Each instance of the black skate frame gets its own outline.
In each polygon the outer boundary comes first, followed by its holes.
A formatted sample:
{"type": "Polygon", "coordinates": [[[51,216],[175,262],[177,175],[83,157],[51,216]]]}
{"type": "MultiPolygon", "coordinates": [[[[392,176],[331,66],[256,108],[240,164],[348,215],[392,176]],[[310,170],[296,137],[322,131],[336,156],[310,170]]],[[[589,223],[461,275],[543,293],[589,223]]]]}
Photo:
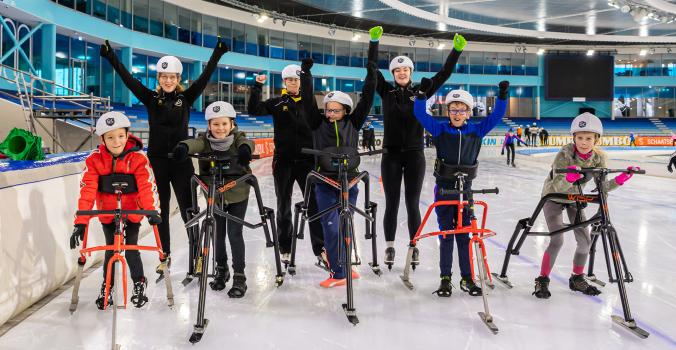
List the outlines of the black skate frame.
{"type": "Polygon", "coordinates": [[[183,283],[185,285],[189,284],[193,277],[198,277],[200,282],[200,289],[198,305],[197,320],[189,340],[193,344],[200,341],[209,321],[205,317],[205,307],[207,283],[208,278],[215,277],[213,263],[209,271],[209,260],[216,230],[216,215],[243,225],[251,229],[263,227],[266,240],[266,247],[273,247],[277,274],[275,280],[277,287],[283,284],[283,275],[279,255],[279,248],[275,224],[274,211],[263,204],[259,186],[256,177],[252,174],[246,174],[234,180],[224,178],[236,176],[222,173],[223,167],[237,166],[235,160],[228,156],[210,154],[212,155],[189,155],[190,157],[208,161],[210,165],[210,181],[208,185],[195,174],[191,180],[192,207],[188,209],[188,220],[184,225],[188,229],[189,241],[189,267],[187,276],[183,283]],[[216,197],[240,184],[245,183],[251,186],[254,190],[261,219],[261,223],[251,223],[225,212],[221,201],[221,207],[215,205],[216,197]],[[197,187],[198,185],[206,196],[207,208],[200,212],[197,200],[197,187]]]}
{"type": "Polygon", "coordinates": [[[531,217],[519,220],[508,245],[500,274],[493,273],[497,280],[503,283],[509,288],[513,287],[507,276],[507,270],[511,255],[519,255],[521,247],[528,236],[553,236],[579,228],[591,225],[592,244],[591,245],[587,278],[592,282],[605,286],[603,282],[598,280],[594,274],[594,265],[596,250],[596,245],[600,236],[603,244],[603,250],[610,283],[617,283],[623,310],[624,319],[616,315],[610,316],[614,322],[626,328],[641,338],[647,338],[649,333],[637,326],[631,314],[625,283],[633,283],[633,277],[629,271],[619,240],[618,235],[610,220],[608,205],[608,194],[602,186],[610,173],[622,173],[645,174],[645,170],[610,169],[606,168],[583,168],[579,170],[573,169],[555,169],[556,174],[569,173],[588,174],[593,176],[597,194],[584,194],[580,182],[576,183],[579,194],[569,194],[553,193],[546,195],[541,199],[531,217]],[[540,214],[546,202],[557,200],[573,201],[577,208],[576,221],[564,228],[551,232],[531,232],[532,227],[540,214]],[[597,213],[587,220],[580,222],[580,212],[590,203],[599,205],[597,213]]]}
{"type": "MultiPolygon", "coordinates": [[[[296,204],[292,237],[291,256],[287,270],[291,276],[296,274],[295,260],[297,240],[304,238],[304,226],[306,221],[311,222],[317,220],[332,211],[339,210],[339,239],[346,244],[344,248],[339,250],[339,256],[345,267],[347,291],[347,302],[342,305],[349,322],[355,325],[359,322],[354,306],[353,293],[352,266],[361,264],[354,242],[354,234],[353,211],[365,218],[365,239],[371,239],[373,259],[369,264],[372,270],[376,275],[381,276],[381,271],[377,263],[376,220],[376,203],[370,201],[370,185],[368,172],[364,171],[360,172],[352,179],[348,179],[348,164],[350,157],[355,156],[345,153],[339,154],[304,148],[300,152],[307,154],[330,157],[338,164],[338,176],[337,181],[332,179],[313,170],[307,176],[304,194],[304,201],[296,204]],[[308,209],[312,185],[316,183],[323,183],[340,191],[338,202],[334,205],[308,218],[308,209]],[[365,207],[363,211],[349,203],[349,190],[361,181],[365,184],[365,207]],[[352,250],[357,258],[357,262],[352,262],[352,250]]],[[[385,150],[379,150],[359,153],[357,156],[382,154],[385,150]]]]}

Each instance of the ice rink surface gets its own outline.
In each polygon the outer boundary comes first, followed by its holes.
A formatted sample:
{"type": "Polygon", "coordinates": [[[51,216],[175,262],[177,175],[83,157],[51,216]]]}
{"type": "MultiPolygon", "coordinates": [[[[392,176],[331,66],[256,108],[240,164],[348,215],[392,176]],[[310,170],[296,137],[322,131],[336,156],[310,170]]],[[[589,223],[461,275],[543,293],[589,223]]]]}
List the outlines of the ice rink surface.
{"type": "MultiPolygon", "coordinates": [[[[371,259],[370,242],[363,239],[364,219],[355,222],[363,265],[358,267],[362,277],[355,282],[355,304],[360,322],[356,327],[348,323],[341,306],[345,301],[345,286],[326,290],[318,285],[328,274],[316,267],[308,239],[299,242],[297,275],[285,277],[284,284],[277,289],[274,283],[273,249],[266,249],[262,230],[245,230],[248,292],[243,299],[229,299],[226,293],[232,282],[221,292],[207,291],[206,316],[210,322],[202,341],[194,346],[187,342],[195,323],[199,288],[196,280],[186,287],[181,285],[187,266],[187,242],[179,215],[171,218],[173,255],[172,277],[176,306],[170,310],[166,305],[164,284],[154,284],[157,255],[143,254],[146,274],[151,281],[148,290],[150,301],[142,310],[131,307],[119,311],[118,342],[125,349],[452,349],[676,349],[676,291],[676,175],[665,172],[667,155],[674,149],[659,151],[609,151],[610,167],[637,165],[647,169],[650,174],[636,176],[609,196],[611,219],[617,230],[634,282],[627,285],[631,310],[639,325],[652,334],[643,340],[611,322],[611,315],[621,315],[622,310],[616,284],[608,284],[596,298],[569,291],[568,284],[575,242],[569,233],[552,274],[551,299],[540,300],[531,295],[548,238],[527,238],[519,256],[513,256],[508,273],[515,287],[509,290],[498,283],[487,297],[500,333],[493,335],[476,314],[483,309],[481,297],[470,297],[458,289],[457,254],[454,258],[453,296],[441,299],[432,294],[439,284],[438,245],[436,237],[420,241],[421,265],[411,274],[416,291],[406,289],[399,278],[403,270],[408,236],[403,196],[399,212],[396,266],[378,278],[365,263],[371,259]]],[[[74,314],[69,314],[70,289],[65,291],[0,338],[0,349],[110,349],[112,312],[97,311],[94,301],[99,291],[101,272],[99,268],[83,279],[80,291],[80,305],[74,314]]],[[[495,148],[485,148],[480,159],[480,170],[473,189],[500,187],[500,195],[476,195],[489,204],[488,227],[498,233],[486,242],[491,270],[499,272],[507,243],[518,220],[530,216],[539,199],[543,182],[555,153],[517,156],[517,168],[507,167],[495,148]]],[[[362,158],[361,169],[371,173],[372,199],[378,203],[378,252],[380,265],[385,247],[382,226],[384,199],[378,180],[380,175],[380,156],[362,158]]],[[[274,187],[269,169],[271,160],[266,158],[255,163],[266,205],[275,209],[274,187]]],[[[422,215],[433,200],[434,177],[432,173],[434,150],[427,150],[427,170],[420,205],[422,215]]],[[[603,255],[598,254],[595,274],[606,282],[607,276],[603,255]]],[[[425,231],[436,230],[436,216],[432,214],[425,231]]],[[[246,217],[256,221],[259,212],[251,205],[246,217]]],[[[543,219],[536,223],[535,230],[545,228],[543,219]]],[[[294,202],[300,201],[300,191],[295,191],[294,202]]],[[[363,192],[357,202],[363,205],[363,192]]]]}

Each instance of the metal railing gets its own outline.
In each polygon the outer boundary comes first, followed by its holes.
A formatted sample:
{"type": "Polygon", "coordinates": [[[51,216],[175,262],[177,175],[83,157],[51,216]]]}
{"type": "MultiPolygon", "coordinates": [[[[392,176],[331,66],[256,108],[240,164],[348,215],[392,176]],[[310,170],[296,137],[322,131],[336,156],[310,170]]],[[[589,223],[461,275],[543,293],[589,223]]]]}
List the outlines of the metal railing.
{"type": "Polygon", "coordinates": [[[110,98],[95,96],[91,93],[87,94],[59,84],[54,81],[45,79],[15,68],[0,64],[0,79],[4,80],[17,87],[16,95],[5,91],[0,91],[0,95],[18,99],[24,113],[24,117],[29,128],[32,133],[37,133],[36,124],[51,138],[51,148],[47,149],[53,153],[58,151],[57,146],[63,151],[79,151],[89,140],[90,148],[94,148],[94,127],[96,118],[102,114],[111,110],[111,103],[110,98]],[[74,149],[68,149],[58,141],[56,134],[56,120],[71,121],[89,130],[89,135],[74,149]],[[51,130],[39,119],[53,119],[51,130]],[[54,91],[66,92],[62,95],[54,93],[54,91]]]}

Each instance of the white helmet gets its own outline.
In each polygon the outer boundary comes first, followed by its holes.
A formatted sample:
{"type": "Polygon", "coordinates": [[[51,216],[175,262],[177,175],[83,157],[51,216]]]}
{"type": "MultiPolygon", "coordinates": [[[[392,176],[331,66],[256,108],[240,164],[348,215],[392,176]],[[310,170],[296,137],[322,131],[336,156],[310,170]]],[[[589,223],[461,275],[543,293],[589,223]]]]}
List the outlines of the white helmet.
{"type": "Polygon", "coordinates": [[[236,118],[236,112],[233,106],[229,103],[221,101],[217,101],[208,105],[205,110],[205,117],[206,121],[217,118],[224,117],[228,117],[233,119],[236,118]]]}
{"type": "Polygon", "coordinates": [[[351,111],[353,107],[353,102],[349,95],[340,91],[333,91],[324,96],[323,103],[325,107],[328,102],[337,102],[348,107],[349,107],[347,114],[351,111]]]}
{"type": "Polygon", "coordinates": [[[128,128],[132,125],[129,120],[123,113],[119,112],[112,111],[102,114],[96,122],[95,131],[98,136],[101,136],[110,131],[121,128],[128,128]]]}
{"type": "Polygon", "coordinates": [[[412,61],[409,57],[405,56],[398,56],[391,60],[389,67],[389,71],[391,72],[397,68],[404,67],[409,67],[412,71],[414,70],[414,66],[412,61]]]}
{"type": "Polygon", "coordinates": [[[158,61],[156,67],[156,71],[159,73],[176,73],[181,75],[183,70],[182,64],[179,59],[174,56],[162,56],[158,61]]]}
{"type": "Polygon", "coordinates": [[[471,94],[465,90],[452,90],[446,95],[445,99],[444,104],[448,105],[452,102],[461,102],[467,105],[471,110],[474,106],[473,98],[471,94]]]}
{"type": "Polygon", "coordinates": [[[572,122],[570,131],[573,135],[577,132],[592,132],[598,134],[600,137],[603,133],[603,126],[601,120],[597,117],[589,112],[585,112],[585,113],[578,115],[572,122]]]}
{"type": "Polygon", "coordinates": [[[283,69],[282,74],[282,79],[290,78],[294,78],[299,79],[300,77],[301,68],[300,66],[295,64],[290,64],[292,65],[288,65],[283,69]]]}

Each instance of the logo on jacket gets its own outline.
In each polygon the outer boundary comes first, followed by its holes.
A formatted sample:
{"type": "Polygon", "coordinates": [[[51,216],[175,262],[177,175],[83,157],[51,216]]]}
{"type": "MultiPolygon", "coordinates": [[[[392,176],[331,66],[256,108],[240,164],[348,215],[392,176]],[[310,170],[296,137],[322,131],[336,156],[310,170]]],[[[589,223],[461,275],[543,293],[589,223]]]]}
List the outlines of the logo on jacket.
{"type": "Polygon", "coordinates": [[[214,106],[212,109],[214,113],[216,113],[220,111],[220,106],[214,106]]]}
{"type": "Polygon", "coordinates": [[[163,69],[166,69],[168,66],[168,62],[163,62],[161,65],[163,69]]]}
{"type": "Polygon", "coordinates": [[[398,61],[398,63],[403,63],[404,62],[404,58],[399,58],[398,61]]]}
{"type": "Polygon", "coordinates": [[[584,121],[580,121],[578,125],[581,129],[582,128],[586,127],[587,123],[584,121]]]}
{"type": "Polygon", "coordinates": [[[329,98],[333,98],[334,94],[333,92],[330,93],[326,96],[329,98]]]}
{"type": "Polygon", "coordinates": [[[113,118],[107,118],[105,121],[105,122],[107,126],[111,126],[114,125],[115,121],[115,119],[113,118]]]}
{"type": "Polygon", "coordinates": [[[178,99],[175,103],[174,105],[177,107],[181,107],[182,105],[182,100],[180,99],[178,99]]]}

